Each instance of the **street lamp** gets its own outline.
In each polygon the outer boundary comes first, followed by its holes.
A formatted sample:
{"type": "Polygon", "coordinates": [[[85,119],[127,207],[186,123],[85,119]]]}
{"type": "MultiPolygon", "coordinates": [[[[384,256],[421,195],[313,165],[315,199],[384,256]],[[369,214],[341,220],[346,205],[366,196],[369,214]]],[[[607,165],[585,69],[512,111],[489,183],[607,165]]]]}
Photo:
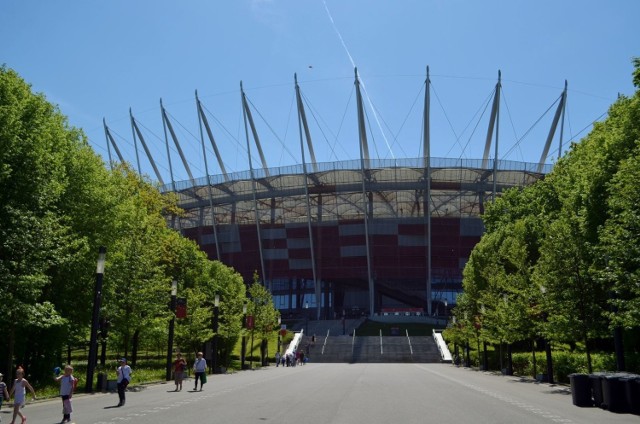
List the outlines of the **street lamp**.
{"type": "Polygon", "coordinates": [[[89,393],[93,391],[93,377],[97,359],[97,336],[99,321],[99,317],[101,305],[101,295],[103,283],[104,271],[106,256],[106,247],[100,245],[96,271],[96,278],[94,290],[94,296],[92,320],[90,339],[90,345],[87,369],[85,392],[89,393]]]}
{"type": "Polygon", "coordinates": [[[308,301],[304,303],[305,315],[305,334],[308,334],[308,320],[309,322],[308,311],[309,305],[308,301]]]}
{"type": "Polygon", "coordinates": [[[444,302],[444,307],[445,325],[446,325],[448,310],[447,312],[448,304],[448,300],[446,299],[444,299],[443,304],[444,302]]]}
{"type": "MultiPolygon", "coordinates": [[[[512,347],[511,342],[507,342],[507,364],[506,375],[513,375],[513,370],[512,351],[512,347]]],[[[508,294],[504,293],[503,295],[503,299],[505,306],[506,309],[507,307],[507,313],[509,312],[508,308],[509,302],[508,294]]],[[[501,345],[502,347],[502,342],[501,345]]],[[[502,360],[502,355],[501,358],[502,360]]]]}
{"type": "Polygon", "coordinates": [[[243,309],[242,310],[243,314],[242,327],[243,331],[242,331],[241,354],[241,369],[245,369],[246,347],[246,337],[245,333],[246,325],[246,320],[247,306],[246,301],[243,305],[243,309]]]}
{"type": "MultiPolygon", "coordinates": [[[[488,360],[487,347],[487,343],[484,339],[483,341],[483,361],[482,368],[485,372],[486,371],[488,370],[488,360]]],[[[485,304],[481,304],[481,311],[483,321],[486,313],[486,309],[484,305],[485,304]]],[[[478,352],[478,356],[480,354],[479,350],[478,352]]],[[[479,332],[478,331],[478,335],[479,337],[479,332]]],[[[479,342],[479,338],[478,339],[478,344],[479,342]]],[[[479,348],[479,343],[478,346],[479,348]]]]}
{"type": "Polygon", "coordinates": [[[170,381],[171,379],[172,362],[173,352],[174,328],[175,328],[175,316],[177,300],[177,284],[178,284],[176,280],[172,280],[171,285],[171,298],[170,303],[171,319],[169,323],[168,346],[167,350],[166,373],[166,381],[170,381]]]}
{"type": "Polygon", "coordinates": [[[278,317],[278,331],[277,348],[277,352],[279,352],[280,354],[281,346],[281,317],[278,317]]]}
{"type": "MultiPolygon", "coordinates": [[[[470,349],[469,340],[467,336],[466,343],[466,356],[465,367],[469,368],[470,366],[470,349]]],[[[468,324],[467,319],[468,319],[468,315],[466,311],[465,310],[464,315],[465,324],[468,324]]]]}
{"type": "MultiPolygon", "coordinates": [[[[454,364],[457,366],[459,366],[460,361],[459,356],[459,350],[457,341],[454,341],[454,364]]],[[[456,317],[454,314],[452,317],[452,325],[455,329],[456,325],[456,317]]]]}
{"type": "Polygon", "coordinates": [[[220,298],[219,294],[216,294],[214,298],[214,313],[213,328],[214,334],[212,346],[212,362],[213,374],[217,373],[217,359],[218,353],[217,349],[218,329],[219,308],[220,298]]]}

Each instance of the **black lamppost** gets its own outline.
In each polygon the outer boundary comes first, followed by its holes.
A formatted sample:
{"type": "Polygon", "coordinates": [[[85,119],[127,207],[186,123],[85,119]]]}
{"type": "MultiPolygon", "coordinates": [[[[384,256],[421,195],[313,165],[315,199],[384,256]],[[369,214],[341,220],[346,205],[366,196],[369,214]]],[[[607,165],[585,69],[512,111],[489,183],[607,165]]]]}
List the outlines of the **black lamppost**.
{"type": "Polygon", "coordinates": [[[241,369],[245,369],[246,367],[245,363],[246,353],[246,336],[245,332],[246,328],[246,322],[247,304],[245,303],[244,302],[243,307],[242,333],[241,350],[241,369]]]}
{"type": "Polygon", "coordinates": [[[252,320],[251,325],[251,339],[250,364],[250,368],[253,369],[253,362],[254,342],[254,330],[255,322],[253,322],[255,315],[250,319],[252,320]]]}
{"type": "Polygon", "coordinates": [[[466,347],[466,354],[465,367],[469,368],[471,367],[470,356],[470,348],[469,341],[467,338],[465,349],[466,347]]]}
{"type": "Polygon", "coordinates": [[[171,319],[169,323],[168,346],[167,350],[166,363],[166,381],[170,381],[171,379],[173,352],[174,331],[175,323],[175,316],[177,300],[177,281],[173,280],[171,283],[171,298],[170,303],[171,319]]]}
{"type": "Polygon", "coordinates": [[[103,246],[99,247],[99,252],[96,271],[96,279],[95,283],[92,321],[90,337],[90,345],[87,369],[85,392],[88,393],[93,392],[93,377],[97,359],[97,352],[98,348],[97,343],[97,335],[99,323],[99,317],[101,305],[101,296],[103,283],[104,269],[106,257],[106,247],[103,246]]]}
{"type": "Polygon", "coordinates": [[[277,352],[279,352],[280,354],[281,346],[281,317],[278,317],[278,329],[277,348],[277,352]]]}
{"type": "MultiPolygon", "coordinates": [[[[507,345],[507,364],[506,375],[513,375],[513,371],[512,352],[512,346],[510,342],[508,342],[507,345]]],[[[506,293],[503,295],[503,299],[506,306],[508,309],[509,299],[508,301],[508,296],[506,293]]]]}
{"type": "MultiPolygon", "coordinates": [[[[487,345],[486,341],[483,340],[483,358],[482,369],[485,371],[489,370],[488,369],[488,362],[487,349],[487,345]]],[[[486,309],[484,305],[485,304],[481,304],[481,314],[483,320],[486,313],[486,309]]],[[[478,356],[480,355],[479,344],[479,339],[480,329],[478,329],[478,356]]]]}
{"type": "MultiPolygon", "coordinates": [[[[467,335],[466,344],[466,354],[465,367],[469,368],[471,366],[470,359],[470,350],[469,339],[467,335]]],[[[465,325],[468,325],[468,316],[467,312],[464,312],[464,315],[465,325]]]]}
{"type": "MultiPolygon", "coordinates": [[[[616,360],[616,371],[621,372],[626,370],[624,353],[623,332],[623,328],[619,325],[615,325],[613,333],[614,345],[616,360]]],[[[618,298],[617,291],[614,289],[609,292],[609,296],[613,303],[611,310],[614,314],[618,314],[618,305],[617,307],[618,298]]],[[[614,271],[609,268],[609,256],[605,254],[605,271],[609,276],[614,271]]]]}
{"type": "Polygon", "coordinates": [[[446,299],[445,298],[443,302],[444,306],[444,309],[445,325],[447,324],[447,320],[448,310],[447,311],[448,305],[448,300],[446,299]]]}
{"type": "Polygon", "coordinates": [[[308,334],[308,323],[309,319],[308,312],[309,305],[308,301],[304,303],[305,315],[305,335],[308,334]]]}
{"type": "MultiPolygon", "coordinates": [[[[101,348],[100,355],[100,365],[104,367],[106,363],[106,355],[107,343],[108,331],[110,327],[110,321],[104,317],[101,317],[99,321],[99,336],[101,348]]],[[[70,354],[68,354],[68,363],[72,362],[71,361],[70,354]]]]}
{"type": "MultiPolygon", "coordinates": [[[[454,341],[454,364],[459,367],[460,362],[459,353],[459,349],[457,341],[454,341]]],[[[452,317],[452,327],[456,328],[456,317],[454,314],[452,317]]]]}
{"type": "Polygon", "coordinates": [[[220,298],[219,294],[216,294],[214,298],[214,311],[213,328],[214,334],[212,346],[212,362],[213,374],[217,373],[217,362],[218,351],[217,347],[218,331],[219,306],[220,298]]]}

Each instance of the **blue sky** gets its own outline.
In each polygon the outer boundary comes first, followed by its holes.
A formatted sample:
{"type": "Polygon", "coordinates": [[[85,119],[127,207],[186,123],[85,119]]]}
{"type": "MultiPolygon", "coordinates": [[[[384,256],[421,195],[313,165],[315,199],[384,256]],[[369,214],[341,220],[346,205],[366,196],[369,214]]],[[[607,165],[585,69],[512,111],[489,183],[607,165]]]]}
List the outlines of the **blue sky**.
{"type": "MultiPolygon", "coordinates": [[[[136,163],[128,112],[131,107],[166,182],[170,179],[159,100],[163,101],[196,178],[205,175],[193,92],[197,89],[229,172],[249,169],[239,89],[241,80],[248,98],[255,107],[253,113],[269,167],[301,164],[293,79],[296,72],[306,104],[317,160],[321,162],[358,158],[353,60],[366,90],[370,151],[373,158],[401,158],[421,156],[422,116],[426,67],[430,67],[432,86],[431,121],[432,157],[482,158],[489,114],[481,115],[496,83],[498,70],[502,70],[503,98],[501,106],[499,158],[538,162],[554,111],[544,112],[558,99],[566,79],[569,85],[564,145],[587,134],[591,123],[604,115],[618,94],[633,94],[631,57],[640,56],[639,1],[630,0],[595,1],[591,0],[484,1],[428,0],[279,0],[180,1],[156,0],[66,0],[62,1],[0,0],[0,62],[17,71],[33,88],[58,105],[73,126],[83,128],[96,152],[107,157],[102,118],[106,119],[126,160],[136,163]]],[[[174,147],[170,151],[175,180],[187,179],[174,147]]],[[[210,174],[220,173],[209,144],[208,157],[210,174]]],[[[557,135],[546,162],[552,163],[558,155],[557,135]]],[[[151,168],[139,146],[143,172],[151,175],[151,168]]],[[[253,164],[257,164],[256,148],[252,148],[253,164]]]]}

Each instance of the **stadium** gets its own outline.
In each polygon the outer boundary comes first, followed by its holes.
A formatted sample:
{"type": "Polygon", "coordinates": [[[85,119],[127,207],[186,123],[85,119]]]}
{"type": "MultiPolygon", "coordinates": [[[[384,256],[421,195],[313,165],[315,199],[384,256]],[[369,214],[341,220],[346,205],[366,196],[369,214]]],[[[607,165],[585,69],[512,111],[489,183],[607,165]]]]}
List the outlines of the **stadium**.
{"type": "MultiPolygon", "coordinates": [[[[433,158],[430,154],[430,79],[427,71],[423,111],[422,156],[402,159],[374,159],[370,157],[365,112],[357,69],[355,74],[359,159],[317,162],[299,86],[295,82],[301,164],[281,167],[267,167],[249,102],[241,88],[249,167],[248,171],[227,173],[201,102],[196,99],[206,177],[194,178],[166,111],[161,108],[167,142],[172,141],[189,176],[187,180],[164,183],[135,119],[131,116],[134,143],[141,143],[154,170],[162,192],[175,192],[185,215],[166,217],[173,227],[198,243],[211,259],[218,259],[239,272],[248,284],[257,276],[260,282],[270,289],[276,306],[284,317],[312,317],[316,319],[330,319],[380,315],[445,315],[461,289],[462,271],[472,250],[484,232],[481,216],[486,205],[509,188],[527,186],[542,178],[549,172],[551,165],[545,163],[551,142],[559,126],[561,143],[566,87],[558,99],[555,113],[539,163],[498,160],[498,153],[501,81],[499,76],[493,95],[483,157],[479,159],[433,158]],[[205,142],[213,149],[222,173],[210,176],[205,153],[205,142]],[[259,152],[252,158],[251,150],[259,152]]],[[[105,123],[107,146],[123,159],[113,136],[105,123]]]]}

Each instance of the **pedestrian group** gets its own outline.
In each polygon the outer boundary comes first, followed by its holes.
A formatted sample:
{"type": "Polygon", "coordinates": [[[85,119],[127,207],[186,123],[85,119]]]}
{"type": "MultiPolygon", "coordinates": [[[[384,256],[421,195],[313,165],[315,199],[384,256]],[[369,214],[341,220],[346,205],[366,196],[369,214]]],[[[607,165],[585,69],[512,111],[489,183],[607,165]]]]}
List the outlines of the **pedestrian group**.
{"type": "MultiPolygon", "coordinates": [[[[0,372],[0,409],[4,401],[9,401],[13,396],[13,412],[11,424],[16,424],[17,416],[21,420],[20,424],[26,424],[27,418],[23,411],[26,401],[27,389],[32,395],[32,400],[37,399],[34,389],[25,377],[25,370],[19,366],[16,370],[16,377],[10,390],[3,380],[4,375],[0,372]]],[[[72,397],[79,380],[73,376],[74,368],[70,365],[66,365],[63,370],[59,367],[55,367],[53,379],[60,385],[59,394],[62,401],[62,411],[63,417],[61,423],[70,423],[73,410],[72,403],[72,397]]],[[[127,358],[120,358],[116,370],[117,391],[119,398],[118,408],[124,406],[126,401],[126,390],[131,380],[133,371],[127,363],[127,358]]],[[[207,381],[207,363],[202,352],[198,352],[193,367],[195,378],[195,384],[194,391],[198,390],[198,382],[200,382],[200,391],[204,390],[203,386],[207,381]]],[[[187,363],[179,352],[173,364],[174,379],[176,386],[175,391],[181,391],[183,381],[187,374],[187,363]]]]}

